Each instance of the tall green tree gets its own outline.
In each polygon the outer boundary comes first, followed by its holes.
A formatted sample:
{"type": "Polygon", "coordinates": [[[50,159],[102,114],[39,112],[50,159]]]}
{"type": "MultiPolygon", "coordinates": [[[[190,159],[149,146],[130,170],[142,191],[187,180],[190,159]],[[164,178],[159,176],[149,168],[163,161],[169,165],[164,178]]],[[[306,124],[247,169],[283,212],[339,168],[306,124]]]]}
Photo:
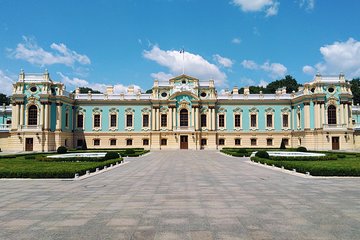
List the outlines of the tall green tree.
{"type": "Polygon", "coordinates": [[[3,105],[4,102],[7,106],[8,105],[10,104],[10,97],[9,97],[6,95],[2,93],[0,93],[0,105],[3,105]]]}
{"type": "Polygon", "coordinates": [[[360,103],[360,78],[356,78],[350,81],[352,94],[353,94],[353,98],[354,104],[356,104],[360,103]]]}
{"type": "Polygon", "coordinates": [[[286,87],[286,91],[287,93],[291,93],[293,91],[297,91],[299,86],[301,86],[302,85],[298,83],[295,78],[294,78],[290,75],[286,75],[285,78],[278,80],[272,82],[267,85],[264,93],[275,93],[278,88],[286,87]]]}

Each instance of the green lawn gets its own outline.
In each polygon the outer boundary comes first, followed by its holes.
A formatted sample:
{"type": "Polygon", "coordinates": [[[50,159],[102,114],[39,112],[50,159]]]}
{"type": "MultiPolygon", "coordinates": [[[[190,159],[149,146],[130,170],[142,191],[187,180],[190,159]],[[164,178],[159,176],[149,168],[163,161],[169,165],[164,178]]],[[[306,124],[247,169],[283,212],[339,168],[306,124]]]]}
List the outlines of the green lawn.
{"type": "Polygon", "coordinates": [[[294,169],[298,172],[304,173],[308,172],[314,176],[360,176],[360,157],[355,154],[343,153],[335,154],[335,156],[341,156],[334,160],[328,160],[314,161],[310,160],[304,161],[291,160],[287,161],[283,161],[259,158],[255,157],[252,160],[270,165],[274,165],[281,168],[282,166],[286,169],[290,170],[294,169]]]}
{"type": "Polygon", "coordinates": [[[110,164],[114,164],[123,160],[121,159],[114,159],[101,162],[66,162],[44,161],[39,161],[35,159],[25,159],[25,156],[21,156],[14,158],[0,158],[0,178],[74,178],[76,172],[81,175],[85,174],[87,170],[94,171],[98,168],[102,169],[105,166],[110,166],[110,164]]]}

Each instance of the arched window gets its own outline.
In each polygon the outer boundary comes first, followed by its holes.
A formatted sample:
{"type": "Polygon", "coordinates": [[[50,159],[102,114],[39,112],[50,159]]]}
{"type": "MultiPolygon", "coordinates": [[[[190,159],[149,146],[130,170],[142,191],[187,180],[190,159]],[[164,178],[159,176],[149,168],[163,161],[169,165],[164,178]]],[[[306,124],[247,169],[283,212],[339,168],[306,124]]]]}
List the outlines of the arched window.
{"type": "Polygon", "coordinates": [[[337,124],[336,113],[336,107],[334,105],[330,105],[328,108],[328,124],[337,124]]]}
{"type": "Polygon", "coordinates": [[[28,112],[28,125],[37,125],[37,106],[33,105],[29,107],[28,112]]]}
{"type": "Polygon", "coordinates": [[[187,127],[188,125],[188,111],[186,109],[182,109],[180,112],[180,127],[185,126],[187,127]]]}

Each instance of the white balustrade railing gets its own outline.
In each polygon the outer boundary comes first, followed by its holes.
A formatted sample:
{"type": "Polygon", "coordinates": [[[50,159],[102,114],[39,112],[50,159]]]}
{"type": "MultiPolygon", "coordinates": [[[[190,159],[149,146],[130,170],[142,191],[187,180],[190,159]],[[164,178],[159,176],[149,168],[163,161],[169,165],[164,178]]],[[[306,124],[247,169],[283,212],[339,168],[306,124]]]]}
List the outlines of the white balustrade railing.
{"type": "Polygon", "coordinates": [[[9,131],[11,127],[11,124],[0,124],[0,131],[9,131]]]}
{"type": "Polygon", "coordinates": [[[346,124],[323,124],[323,129],[339,129],[346,128],[346,124]]]}
{"type": "Polygon", "coordinates": [[[19,128],[19,130],[26,131],[41,131],[42,129],[42,125],[20,125],[19,128]]]}

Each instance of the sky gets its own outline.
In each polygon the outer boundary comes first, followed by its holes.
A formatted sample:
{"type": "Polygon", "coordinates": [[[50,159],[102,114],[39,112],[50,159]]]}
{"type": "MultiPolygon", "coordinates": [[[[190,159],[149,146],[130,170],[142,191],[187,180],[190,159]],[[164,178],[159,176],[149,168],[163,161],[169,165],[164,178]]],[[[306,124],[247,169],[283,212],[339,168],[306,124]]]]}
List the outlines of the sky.
{"type": "Polygon", "coordinates": [[[47,68],[53,81],[65,83],[67,91],[71,91],[78,87],[85,86],[102,91],[108,86],[113,85],[116,93],[125,92],[127,87],[131,85],[144,91],[152,87],[154,79],[164,81],[184,73],[202,80],[214,80],[218,90],[251,85],[264,85],[290,74],[301,83],[310,82],[317,72],[324,75],[337,75],[343,72],[348,80],[360,76],[360,32],[359,23],[360,1],[354,0],[156,0],[102,0],[84,1],[64,0],[60,1],[36,0],[0,0],[0,86],[0,92],[11,95],[12,83],[17,80],[19,72],[23,69],[27,73],[43,73],[47,68]]]}

